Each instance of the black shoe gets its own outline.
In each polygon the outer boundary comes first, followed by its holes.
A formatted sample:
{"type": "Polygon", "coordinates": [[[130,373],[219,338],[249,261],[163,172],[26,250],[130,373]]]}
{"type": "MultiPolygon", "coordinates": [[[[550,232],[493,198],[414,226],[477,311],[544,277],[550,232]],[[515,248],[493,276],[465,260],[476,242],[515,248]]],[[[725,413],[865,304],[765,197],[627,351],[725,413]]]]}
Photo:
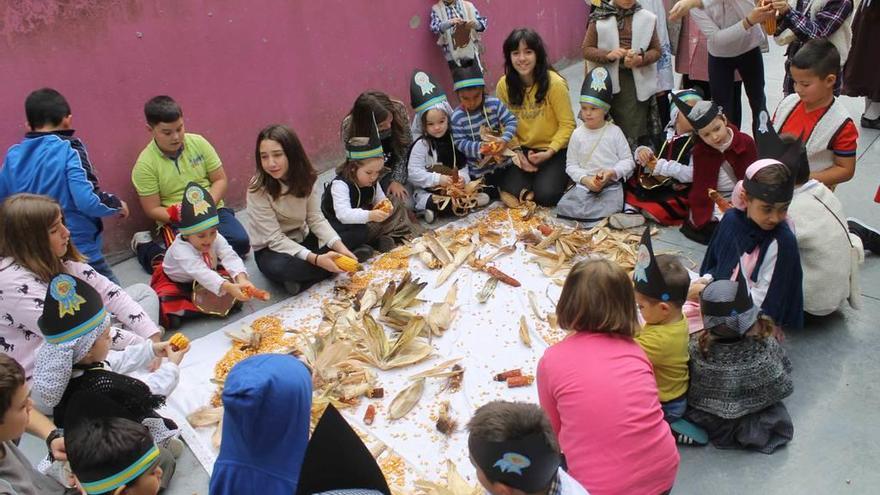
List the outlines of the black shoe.
{"type": "Polygon", "coordinates": [[[299,282],[287,281],[283,283],[285,289],[291,296],[296,295],[302,291],[302,286],[299,282]]]}
{"type": "Polygon", "coordinates": [[[182,319],[179,315],[167,314],[168,324],[169,328],[167,329],[168,331],[181,329],[182,323],[182,319]]]}
{"type": "Polygon", "coordinates": [[[360,246],[352,251],[352,254],[354,254],[358,262],[363,262],[371,258],[374,253],[374,249],[370,246],[365,244],[360,246]]]}
{"type": "Polygon", "coordinates": [[[880,254],[880,232],[866,224],[866,223],[854,218],[848,218],[847,223],[850,231],[861,239],[864,249],[872,251],[875,254],[880,254]]]}
{"type": "Polygon", "coordinates": [[[868,119],[862,115],[860,124],[862,128],[866,128],[871,129],[880,130],[880,117],[873,119],[868,119]]]}
{"type": "Polygon", "coordinates": [[[388,252],[392,250],[397,246],[393,238],[389,236],[379,236],[376,240],[376,247],[378,251],[384,253],[388,252]]]}
{"type": "Polygon", "coordinates": [[[713,221],[709,223],[701,229],[694,228],[687,220],[681,227],[680,231],[684,236],[693,241],[704,245],[708,245],[718,223],[713,221]]]}

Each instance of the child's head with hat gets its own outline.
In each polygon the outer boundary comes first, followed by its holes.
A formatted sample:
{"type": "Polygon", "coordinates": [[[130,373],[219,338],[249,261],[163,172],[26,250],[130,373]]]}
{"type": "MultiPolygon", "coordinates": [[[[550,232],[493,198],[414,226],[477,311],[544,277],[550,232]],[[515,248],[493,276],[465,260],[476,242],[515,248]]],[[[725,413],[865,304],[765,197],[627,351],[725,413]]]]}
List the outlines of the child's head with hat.
{"type": "Polygon", "coordinates": [[[377,124],[374,117],[369,136],[353,136],[345,142],[346,160],[336,171],[340,176],[359,187],[369,187],[375,185],[384,169],[385,161],[385,155],[377,124]]]}
{"type": "Polygon", "coordinates": [[[413,130],[418,130],[419,134],[439,139],[446,135],[449,129],[449,120],[452,110],[448,103],[446,94],[436,81],[427,72],[416,69],[412,75],[410,88],[411,104],[415,113],[413,130]]]}
{"type": "Polygon", "coordinates": [[[603,127],[610,111],[613,94],[613,89],[611,77],[607,69],[601,66],[595,68],[588,73],[582,85],[579,101],[581,109],[578,115],[588,129],[598,129],[603,127]]]}
{"type": "Polygon", "coordinates": [[[655,256],[652,248],[650,226],[643,233],[641,243],[638,249],[636,265],[633,274],[633,278],[636,303],[645,322],[650,325],[657,325],[673,323],[682,319],[682,306],[686,300],[690,282],[689,274],[678,258],[672,255],[663,255],[655,256]]]}
{"type": "Polygon", "coordinates": [[[753,302],[745,278],[739,272],[736,280],[716,280],[706,286],[700,295],[700,304],[704,328],[715,337],[736,339],[742,337],[754,327],[762,318],[761,311],[753,302]]]}
{"type": "MultiPolygon", "coordinates": [[[[694,129],[686,117],[687,113],[681,111],[678,105],[673,105],[670,115],[675,127],[676,134],[692,133],[694,129]]],[[[693,107],[698,102],[703,100],[703,96],[698,89],[692,89],[688,88],[675,91],[669,96],[676,97],[688,105],[689,107],[693,107]]]]}
{"type": "Polygon", "coordinates": [[[186,186],[181,204],[178,210],[174,207],[169,208],[169,213],[178,228],[178,232],[182,238],[191,244],[201,253],[209,252],[216,238],[218,231],[219,219],[215,202],[209,191],[195,182],[190,182],[186,186]]]}
{"type": "Polygon", "coordinates": [[[480,484],[492,495],[544,493],[556,479],[562,460],[559,445],[548,419],[541,408],[534,404],[500,401],[493,401],[478,408],[468,424],[468,445],[471,461],[475,466],[480,484]]]}
{"type": "Polygon", "coordinates": [[[692,105],[686,102],[687,96],[672,94],[672,101],[702,141],[713,148],[720,150],[725,148],[733,139],[733,131],[729,128],[727,119],[718,105],[708,100],[702,100],[694,101],[692,105]]]}
{"type": "Polygon", "coordinates": [[[483,104],[485,88],[486,83],[484,79],[482,70],[478,64],[473,62],[453,69],[452,74],[454,85],[453,87],[459,99],[462,108],[468,112],[473,112],[479,109],[483,104]]]}
{"type": "Polygon", "coordinates": [[[51,280],[45,297],[42,316],[37,321],[46,342],[38,350],[33,377],[33,392],[39,403],[52,408],[59,403],[70,380],[74,365],[104,362],[110,349],[110,317],[99,294],[87,282],[68,274],[58,274],[51,280]]]}

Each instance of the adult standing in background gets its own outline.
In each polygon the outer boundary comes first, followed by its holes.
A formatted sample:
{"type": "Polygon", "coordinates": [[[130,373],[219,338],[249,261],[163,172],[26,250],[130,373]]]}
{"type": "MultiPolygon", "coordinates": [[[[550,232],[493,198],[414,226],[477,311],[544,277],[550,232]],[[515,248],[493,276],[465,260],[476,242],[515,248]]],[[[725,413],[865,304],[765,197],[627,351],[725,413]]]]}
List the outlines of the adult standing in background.
{"type": "Polygon", "coordinates": [[[865,110],[861,118],[861,128],[880,129],[880,71],[877,66],[878,58],[875,51],[880,44],[880,0],[861,0],[853,22],[853,36],[850,54],[844,70],[844,93],[849,96],[860,96],[865,97],[865,110]]]}

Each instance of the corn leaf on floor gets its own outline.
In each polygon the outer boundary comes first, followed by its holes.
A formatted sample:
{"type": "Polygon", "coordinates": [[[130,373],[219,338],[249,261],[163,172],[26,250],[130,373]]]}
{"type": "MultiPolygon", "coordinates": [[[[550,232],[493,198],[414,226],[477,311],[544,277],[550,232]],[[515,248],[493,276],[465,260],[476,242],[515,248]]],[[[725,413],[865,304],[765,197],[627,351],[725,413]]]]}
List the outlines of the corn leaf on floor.
{"type": "MultiPolygon", "coordinates": [[[[786,402],[795,424],[795,438],[787,447],[770,456],[750,452],[681,447],[682,459],[674,494],[715,494],[767,493],[780,494],[826,493],[875,494],[880,483],[880,426],[876,420],[876,411],[880,409],[880,336],[877,325],[880,315],[880,256],[868,253],[861,275],[864,308],[859,312],[847,309],[824,318],[808,318],[805,330],[789,333],[785,345],[794,364],[795,392],[786,402]]],[[[880,206],[871,201],[880,179],[880,132],[861,129],[856,177],[836,190],[848,214],[857,217],[880,227],[880,206]]],[[[255,302],[229,317],[228,321],[205,319],[188,322],[184,328],[185,334],[192,340],[213,332],[228,323],[286,298],[285,290],[264,279],[250,255],[245,261],[254,283],[272,293],[271,301],[255,302]]],[[[167,493],[171,495],[207,494],[208,477],[190,451],[186,449],[178,462],[176,474],[167,493]]],[[[766,56],[768,108],[774,108],[781,98],[783,50],[771,43],[771,53],[766,56]]],[[[698,264],[705,249],[684,238],[677,230],[664,229],[655,243],[655,249],[678,251],[698,264]]],[[[150,280],[133,258],[113,266],[124,285],[150,280]]],[[[583,66],[577,62],[561,72],[570,84],[573,107],[583,78],[583,66]]],[[[27,435],[21,443],[25,451],[33,460],[46,453],[43,444],[27,435]]],[[[863,106],[862,100],[843,98],[857,123],[863,106]]],[[[323,174],[321,179],[328,180],[331,175],[323,174]]]]}

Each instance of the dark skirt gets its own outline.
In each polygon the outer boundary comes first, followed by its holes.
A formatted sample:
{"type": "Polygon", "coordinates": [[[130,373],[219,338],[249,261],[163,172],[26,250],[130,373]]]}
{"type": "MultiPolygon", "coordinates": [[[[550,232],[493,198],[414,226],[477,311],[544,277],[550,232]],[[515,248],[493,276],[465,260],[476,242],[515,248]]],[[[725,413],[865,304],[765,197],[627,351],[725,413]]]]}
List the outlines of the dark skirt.
{"type": "Polygon", "coordinates": [[[877,57],[876,50],[880,43],[880,0],[872,0],[869,6],[865,5],[866,0],[862,0],[853,22],[853,32],[852,47],[844,71],[844,94],[851,96],[864,96],[874,101],[880,101],[880,70],[877,70],[877,57]]]}

